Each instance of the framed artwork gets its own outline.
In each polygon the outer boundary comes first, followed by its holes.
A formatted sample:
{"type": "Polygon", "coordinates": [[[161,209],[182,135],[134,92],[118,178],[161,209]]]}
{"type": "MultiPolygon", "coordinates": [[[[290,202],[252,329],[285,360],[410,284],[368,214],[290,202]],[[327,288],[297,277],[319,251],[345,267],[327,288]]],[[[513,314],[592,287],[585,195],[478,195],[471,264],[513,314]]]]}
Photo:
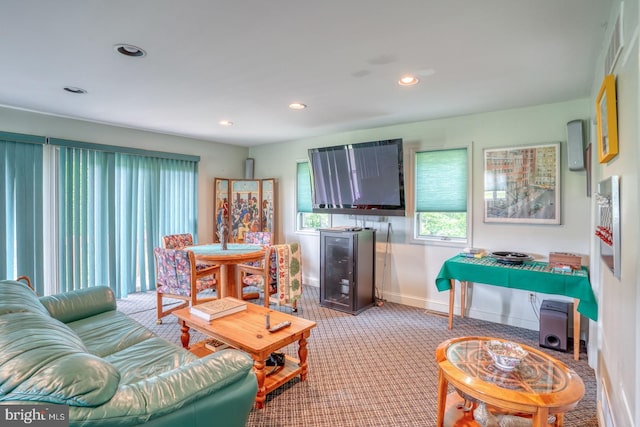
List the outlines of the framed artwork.
{"type": "Polygon", "coordinates": [[[220,225],[224,222],[229,223],[229,179],[214,178],[214,185],[214,242],[220,242],[217,232],[220,225]]]}
{"type": "Polygon", "coordinates": [[[484,149],[484,222],[543,224],[560,224],[560,143],[551,143],[508,148],[484,149]]]}
{"type": "Polygon", "coordinates": [[[618,154],[617,112],[616,89],[615,75],[610,74],[605,77],[596,100],[596,114],[598,146],[598,157],[600,163],[606,163],[618,154]]]}

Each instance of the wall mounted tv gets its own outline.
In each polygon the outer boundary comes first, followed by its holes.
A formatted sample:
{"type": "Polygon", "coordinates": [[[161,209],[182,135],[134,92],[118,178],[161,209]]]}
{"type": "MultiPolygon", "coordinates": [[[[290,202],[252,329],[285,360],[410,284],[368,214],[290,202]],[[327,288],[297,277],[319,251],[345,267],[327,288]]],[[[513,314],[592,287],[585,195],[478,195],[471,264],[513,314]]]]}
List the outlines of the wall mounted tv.
{"type": "Polygon", "coordinates": [[[308,152],[312,181],[313,212],[361,215],[405,216],[403,158],[403,150],[402,138],[309,149],[308,152]]]}

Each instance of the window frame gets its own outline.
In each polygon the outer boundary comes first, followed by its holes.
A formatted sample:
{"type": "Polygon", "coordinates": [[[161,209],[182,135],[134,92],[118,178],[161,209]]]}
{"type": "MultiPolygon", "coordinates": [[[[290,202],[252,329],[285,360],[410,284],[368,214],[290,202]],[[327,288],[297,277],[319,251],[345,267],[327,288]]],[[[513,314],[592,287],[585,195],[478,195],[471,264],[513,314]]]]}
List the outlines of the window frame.
{"type": "Polygon", "coordinates": [[[473,162],[473,143],[441,147],[427,147],[423,146],[417,147],[412,147],[409,151],[410,155],[411,173],[411,180],[412,186],[411,191],[410,206],[412,218],[411,222],[413,229],[411,235],[411,243],[418,244],[436,246],[458,247],[462,248],[472,246],[472,226],[473,222],[472,195],[473,170],[472,166],[473,162]],[[466,210],[466,238],[458,238],[419,236],[420,222],[420,212],[417,212],[416,207],[417,202],[416,197],[417,180],[416,171],[417,164],[416,160],[419,153],[426,152],[441,151],[457,150],[461,149],[467,149],[467,187],[466,210]]]}

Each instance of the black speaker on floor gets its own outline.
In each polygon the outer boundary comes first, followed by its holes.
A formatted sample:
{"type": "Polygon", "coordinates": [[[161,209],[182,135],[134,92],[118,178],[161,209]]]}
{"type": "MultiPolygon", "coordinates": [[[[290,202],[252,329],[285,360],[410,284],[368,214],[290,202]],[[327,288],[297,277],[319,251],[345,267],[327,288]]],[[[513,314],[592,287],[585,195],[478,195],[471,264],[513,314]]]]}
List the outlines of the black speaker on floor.
{"type": "Polygon", "coordinates": [[[567,352],[568,342],[569,319],[573,309],[573,303],[549,300],[543,300],[540,311],[539,346],[552,349],[567,352]]]}

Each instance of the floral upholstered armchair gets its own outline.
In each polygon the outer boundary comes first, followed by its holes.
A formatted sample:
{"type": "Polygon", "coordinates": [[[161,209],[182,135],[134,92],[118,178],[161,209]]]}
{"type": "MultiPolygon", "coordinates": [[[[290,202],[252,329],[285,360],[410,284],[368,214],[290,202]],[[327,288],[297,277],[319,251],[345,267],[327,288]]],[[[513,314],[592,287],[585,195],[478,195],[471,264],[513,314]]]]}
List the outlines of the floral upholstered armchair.
{"type": "Polygon", "coordinates": [[[157,305],[157,323],[161,324],[164,317],[177,309],[216,299],[218,294],[215,275],[219,270],[219,266],[211,266],[207,268],[196,269],[194,255],[192,251],[177,249],[154,248],[154,254],[156,261],[156,283],[157,305]],[[183,299],[182,303],[167,310],[163,310],[163,298],[183,299]],[[215,295],[210,291],[207,296],[199,295],[206,290],[216,291],[215,295]]]}

